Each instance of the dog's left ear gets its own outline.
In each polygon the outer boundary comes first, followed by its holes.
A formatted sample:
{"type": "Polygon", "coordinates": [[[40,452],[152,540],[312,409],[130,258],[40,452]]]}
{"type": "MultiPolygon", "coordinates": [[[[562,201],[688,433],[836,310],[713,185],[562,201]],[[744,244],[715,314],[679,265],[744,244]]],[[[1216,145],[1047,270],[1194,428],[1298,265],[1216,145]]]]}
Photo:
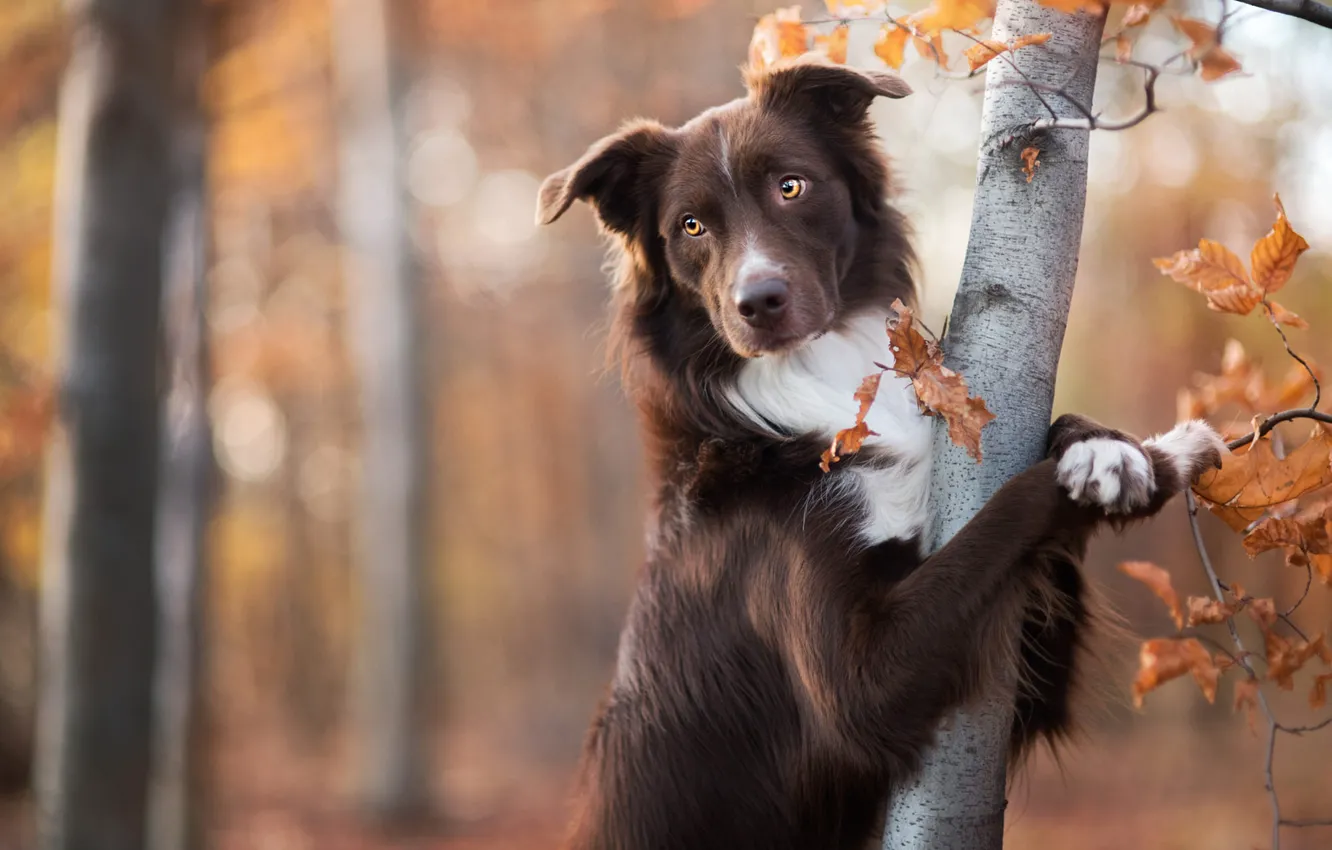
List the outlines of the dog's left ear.
{"type": "Polygon", "coordinates": [[[902,78],[889,72],[861,70],[834,63],[816,54],[806,54],[792,61],[778,63],[768,68],[745,70],[745,80],[751,99],[768,109],[778,110],[792,106],[814,107],[822,110],[836,121],[855,122],[863,120],[873,99],[880,96],[897,99],[909,95],[912,90],[902,78]]]}

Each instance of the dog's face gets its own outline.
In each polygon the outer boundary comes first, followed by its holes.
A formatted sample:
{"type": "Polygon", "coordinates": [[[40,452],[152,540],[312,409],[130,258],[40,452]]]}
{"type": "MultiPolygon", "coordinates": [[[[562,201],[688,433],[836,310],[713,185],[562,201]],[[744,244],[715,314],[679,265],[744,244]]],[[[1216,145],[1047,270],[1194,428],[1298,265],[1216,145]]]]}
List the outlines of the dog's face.
{"type": "Polygon", "coordinates": [[[837,320],[842,300],[841,285],[856,252],[860,232],[858,192],[883,193],[883,176],[857,174],[848,148],[875,143],[865,112],[874,96],[903,97],[911,90],[900,78],[807,60],[748,75],[749,96],[709,111],[680,128],[670,130],[652,122],[638,122],[598,142],[577,163],[549,177],[541,189],[538,217],[545,224],[559,217],[575,199],[592,202],[604,227],[620,236],[646,265],[659,285],[675,287],[705,308],[713,326],[733,351],[745,358],[788,349],[824,332],[837,320]]]}

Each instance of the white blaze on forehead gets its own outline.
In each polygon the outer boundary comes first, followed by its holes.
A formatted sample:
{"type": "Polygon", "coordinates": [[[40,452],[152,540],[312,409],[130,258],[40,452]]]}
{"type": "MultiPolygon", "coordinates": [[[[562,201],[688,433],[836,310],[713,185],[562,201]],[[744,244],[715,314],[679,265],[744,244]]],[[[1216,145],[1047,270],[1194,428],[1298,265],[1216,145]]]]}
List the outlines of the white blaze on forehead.
{"type": "Polygon", "coordinates": [[[755,237],[751,234],[746,237],[745,247],[741,259],[734,276],[734,283],[779,275],[782,271],[782,267],[758,246],[755,237]]]}
{"type": "Polygon", "coordinates": [[[722,173],[734,193],[738,194],[738,190],[736,186],[732,175],[729,158],[729,143],[723,126],[719,124],[717,129],[720,143],[720,165],[722,173]]]}

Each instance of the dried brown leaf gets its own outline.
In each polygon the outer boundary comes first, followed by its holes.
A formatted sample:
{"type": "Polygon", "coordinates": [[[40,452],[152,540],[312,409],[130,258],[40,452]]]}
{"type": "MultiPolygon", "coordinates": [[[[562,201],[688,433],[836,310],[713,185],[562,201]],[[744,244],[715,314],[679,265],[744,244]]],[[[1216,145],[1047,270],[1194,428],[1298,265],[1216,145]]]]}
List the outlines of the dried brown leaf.
{"type": "Polygon", "coordinates": [[[1316,657],[1321,659],[1324,664],[1332,664],[1332,649],[1328,648],[1321,633],[1308,641],[1284,638],[1268,628],[1264,633],[1265,649],[1268,668],[1266,676],[1284,690],[1292,690],[1294,685],[1293,677],[1309,660],[1316,657]]]}
{"type": "Polygon", "coordinates": [[[754,28],[749,49],[749,65],[755,69],[767,67],[781,59],[798,56],[806,52],[808,48],[809,32],[801,20],[800,6],[794,5],[789,7],[779,8],[773,12],[762,16],[754,28]]]}
{"type": "Polygon", "coordinates": [[[1286,308],[1277,302],[1268,300],[1267,305],[1271,317],[1274,322],[1300,329],[1308,329],[1309,323],[1304,319],[1286,308]]]}
{"type": "Polygon", "coordinates": [[[1223,622],[1236,613],[1237,608],[1234,604],[1220,601],[1211,598],[1190,596],[1186,599],[1187,609],[1187,626],[1192,627],[1205,624],[1217,624],[1223,622]]]}
{"type": "Polygon", "coordinates": [[[1040,166],[1040,162],[1037,158],[1040,152],[1038,148],[1033,146],[1028,146],[1022,150],[1020,155],[1023,162],[1023,172],[1026,176],[1026,182],[1031,183],[1033,179],[1036,167],[1040,166]]]}
{"type": "Polygon", "coordinates": [[[983,21],[993,17],[995,6],[994,0],[935,0],[933,5],[912,16],[912,23],[926,36],[936,36],[944,30],[953,29],[964,31],[975,31],[983,21]]]}
{"type": "Polygon", "coordinates": [[[894,371],[911,379],[922,412],[942,417],[947,423],[950,439],[963,448],[979,463],[982,457],[981,431],[994,417],[980,397],[969,396],[965,378],[942,365],[943,353],[935,341],[925,339],[914,326],[913,311],[896,299],[891,308],[898,314],[896,320],[890,322],[888,333],[895,360],[894,371]]]}
{"type": "Polygon", "coordinates": [[[1187,52],[1188,56],[1198,63],[1202,79],[1208,83],[1241,69],[1240,63],[1219,45],[1216,28],[1204,22],[1189,18],[1173,17],[1172,20],[1176,28],[1190,40],[1191,44],[1187,52]]]}
{"type": "Polygon", "coordinates": [[[1319,674],[1315,676],[1311,689],[1309,697],[1309,704],[1311,709],[1317,709],[1321,708],[1326,704],[1328,683],[1332,681],[1332,673],[1326,674],[1319,674]]]}
{"type": "Polygon", "coordinates": [[[984,66],[993,59],[1005,52],[1011,52],[1027,46],[1044,44],[1052,38],[1052,33],[1041,33],[1022,36],[1009,43],[995,40],[989,40],[979,41],[964,52],[971,71],[975,71],[984,66]]]}
{"type": "Polygon", "coordinates": [[[1196,638],[1181,639],[1154,639],[1144,642],[1140,650],[1140,668],[1131,688],[1135,705],[1141,707],[1145,695],[1166,682],[1190,672],[1209,702],[1214,702],[1220,672],[1207,651],[1196,638]]]}
{"type": "Polygon", "coordinates": [[[1133,42],[1123,33],[1119,33],[1115,39],[1115,53],[1116,61],[1120,63],[1128,63],[1132,58],[1133,42]]]}
{"type": "Polygon", "coordinates": [[[823,53],[834,63],[845,64],[847,60],[847,54],[849,30],[849,25],[839,25],[828,35],[816,35],[814,40],[816,49],[823,53]]]}
{"type": "Polygon", "coordinates": [[[1173,587],[1170,574],[1162,568],[1150,562],[1142,561],[1127,561],[1119,564],[1118,568],[1121,572],[1145,585],[1166,604],[1177,628],[1184,628],[1184,618],[1177,593],[1173,587]]]}
{"type": "Polygon", "coordinates": [[[1260,523],[1244,538],[1243,546],[1251,558],[1263,552],[1278,548],[1297,551],[1306,554],[1332,554],[1332,545],[1325,522],[1322,517],[1306,520],[1287,517],[1269,517],[1260,523]]]}
{"type": "Polygon", "coordinates": [[[1257,623],[1262,627],[1268,627],[1277,621],[1277,615],[1274,599],[1270,598],[1249,598],[1244,610],[1257,623]]]}
{"type": "Polygon", "coordinates": [[[1234,693],[1234,711],[1239,712],[1242,708],[1245,712],[1247,723],[1251,733],[1256,733],[1256,713],[1258,705],[1257,700],[1259,689],[1259,682],[1253,678],[1248,678],[1236,683],[1234,693]]]}
{"type": "Polygon", "coordinates": [[[1287,217],[1279,195],[1274,195],[1273,201],[1277,211],[1277,217],[1271,231],[1256,242],[1252,250],[1250,261],[1253,272],[1253,283],[1265,294],[1271,294],[1281,289],[1289,279],[1300,255],[1309,248],[1307,241],[1293,229],[1287,217]]]}
{"type": "Polygon", "coordinates": [[[838,431],[835,435],[829,448],[821,455],[820,468],[825,473],[830,472],[831,464],[840,461],[843,456],[857,452],[868,437],[876,435],[866,424],[865,419],[877,396],[883,373],[875,373],[864,378],[854,395],[859,405],[855,421],[852,427],[838,431]]]}
{"type": "MultiPolygon", "coordinates": [[[[1150,17],[1155,8],[1159,7],[1160,3],[1136,3],[1127,9],[1121,23],[1122,27],[1127,28],[1138,26],[1146,22],[1150,17]]],[[[1122,32],[1119,38],[1124,38],[1122,32]]]]}
{"type": "Polygon", "coordinates": [[[1193,489],[1210,509],[1237,531],[1241,531],[1272,508],[1332,483],[1332,438],[1325,427],[1318,424],[1309,440],[1284,458],[1277,458],[1273,450],[1270,433],[1241,450],[1225,455],[1221,469],[1205,473],[1193,489]]]}
{"type": "Polygon", "coordinates": [[[888,23],[881,28],[879,36],[874,46],[874,52],[887,65],[895,69],[900,69],[904,62],[906,45],[910,34],[907,29],[888,23]]]}
{"type": "Polygon", "coordinates": [[[1218,311],[1246,315],[1262,300],[1262,293],[1252,285],[1239,257],[1221,244],[1209,239],[1201,239],[1197,249],[1180,251],[1170,257],[1156,258],[1152,261],[1162,273],[1204,295],[1210,308],[1218,311]]]}

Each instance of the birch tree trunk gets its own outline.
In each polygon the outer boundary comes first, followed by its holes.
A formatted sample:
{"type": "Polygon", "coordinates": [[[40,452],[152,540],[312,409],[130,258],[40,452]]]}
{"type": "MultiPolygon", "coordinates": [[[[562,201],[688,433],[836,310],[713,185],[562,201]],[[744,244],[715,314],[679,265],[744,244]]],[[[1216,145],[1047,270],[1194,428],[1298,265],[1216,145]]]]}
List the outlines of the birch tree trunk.
{"type": "Polygon", "coordinates": [[[46,850],[144,850],[155,650],[154,532],[159,455],[158,368],[163,239],[171,180],[171,3],[166,0],[88,0],[68,3],[73,44],[60,101],[54,290],[61,318],[61,421],[48,478],[47,533],[54,543],[44,557],[42,613],[43,653],[38,801],[40,844],[46,850]]]}
{"type": "Polygon", "coordinates": [[[148,850],[197,850],[204,845],[203,681],[204,595],[206,580],[206,532],[211,511],[213,474],[212,435],[207,410],[210,370],[206,317],[209,240],[205,161],[207,126],[198,98],[207,59],[209,36],[205,11],[197,0],[177,0],[174,152],[174,187],[169,215],[163,307],[167,382],[162,412],[162,453],[157,520],[157,563],[159,646],[155,685],[153,774],[150,789],[148,850]]]}
{"type": "Polygon", "coordinates": [[[335,62],[340,92],[340,224],[347,249],[348,327],[356,354],[362,398],[363,437],[358,525],[362,615],[356,689],[359,736],[363,746],[362,803],[369,812],[382,818],[400,817],[423,809],[427,800],[423,722],[424,593],[429,533],[427,495],[430,471],[425,384],[423,375],[424,337],[420,330],[419,280],[409,239],[408,200],[402,181],[402,82],[391,47],[390,0],[337,0],[334,5],[335,62]]]}
{"type": "MultiPolygon", "coordinates": [[[[1038,95],[1008,61],[994,60],[987,67],[975,203],[967,252],[945,342],[947,366],[961,372],[998,418],[983,431],[984,464],[978,465],[948,440],[945,428],[937,428],[932,487],[936,516],[932,543],[935,550],[961,528],[1005,481],[1042,458],[1051,414],[1056,373],[1076,271],[1085,200],[1089,133],[1081,130],[1060,130],[1033,141],[1004,144],[1031,122],[1049,116],[1038,95]],[[1039,146],[1041,164],[1029,184],[1021,170],[1020,151],[1028,143],[1039,146]]],[[[989,850],[1002,847],[1006,783],[1006,755],[1012,724],[1016,670],[1007,679],[946,723],[918,778],[891,801],[883,847],[916,850],[989,850]]],[[[1027,49],[1013,58],[1031,81],[1040,86],[1062,87],[1081,104],[1091,104],[1104,18],[1060,13],[1029,0],[999,0],[992,39],[1007,41],[1022,34],[1054,33],[1047,49],[1027,49]]],[[[1081,113],[1056,95],[1041,95],[1061,117],[1079,117],[1081,113]]],[[[1014,622],[1008,640],[1017,641],[1019,623],[1014,622]]]]}

